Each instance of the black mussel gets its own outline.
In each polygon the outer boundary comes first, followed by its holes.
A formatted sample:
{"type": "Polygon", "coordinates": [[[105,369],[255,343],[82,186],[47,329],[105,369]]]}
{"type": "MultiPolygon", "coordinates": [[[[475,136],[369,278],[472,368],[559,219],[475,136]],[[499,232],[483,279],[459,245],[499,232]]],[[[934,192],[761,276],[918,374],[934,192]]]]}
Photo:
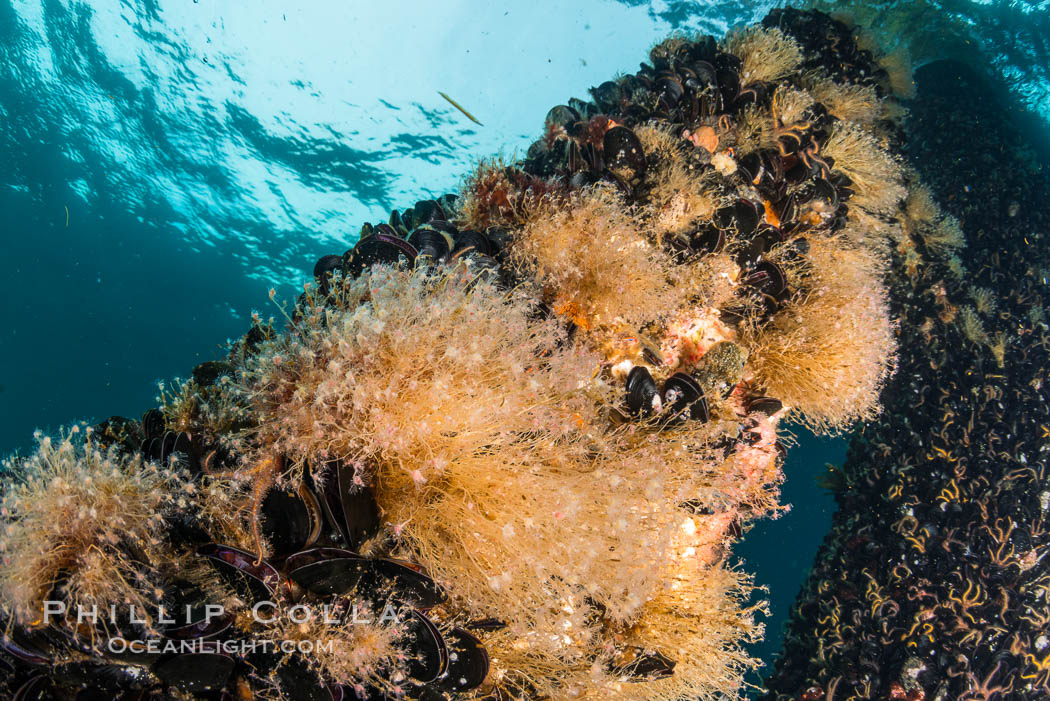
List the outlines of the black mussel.
{"type": "Polygon", "coordinates": [[[447,221],[439,220],[432,220],[425,225],[425,227],[433,229],[446,235],[446,236],[451,242],[459,231],[453,224],[447,221]]]}
{"type": "Polygon", "coordinates": [[[370,560],[347,551],[345,556],[318,560],[298,567],[298,561],[295,562],[296,568],[289,571],[289,576],[300,587],[320,596],[342,595],[351,593],[365,575],[370,572],[370,560]]]}
{"type": "Polygon", "coordinates": [[[760,242],[762,244],[764,252],[768,252],[777,244],[783,241],[783,236],[781,231],[777,228],[767,223],[762,223],[754,235],[753,240],[760,242]]]}
{"type": "Polygon", "coordinates": [[[201,453],[200,446],[185,432],[165,431],[161,437],[145,440],[141,446],[145,459],[167,465],[174,461],[196,473],[201,471],[201,453]]]}
{"type": "Polygon", "coordinates": [[[567,143],[566,150],[566,163],[569,174],[574,173],[585,167],[585,162],[583,154],[579,145],[575,140],[571,140],[567,143]]]}
{"type": "Polygon", "coordinates": [[[646,158],[640,141],[633,131],[623,126],[616,126],[606,131],[603,140],[603,150],[604,160],[608,168],[630,183],[638,182],[644,174],[647,166],[646,158]]]}
{"type": "Polygon", "coordinates": [[[362,484],[354,484],[355,469],[351,464],[338,460],[331,460],[321,466],[319,484],[323,484],[323,504],[330,519],[337,529],[340,538],[348,548],[355,549],[378,531],[380,525],[379,510],[372,491],[362,484]]]}
{"type": "Polygon", "coordinates": [[[761,237],[757,236],[742,243],[737,249],[735,260],[739,266],[746,269],[755,265],[760,261],[767,250],[765,240],[761,237]]]}
{"type": "Polygon", "coordinates": [[[545,120],[548,130],[552,128],[566,130],[572,125],[580,121],[580,114],[574,109],[565,105],[559,105],[552,108],[548,113],[545,120]]]}
{"type": "Polygon", "coordinates": [[[206,558],[226,581],[243,597],[250,601],[272,600],[272,596],[279,592],[283,593],[283,586],[279,573],[271,564],[260,557],[234,547],[216,544],[206,544],[197,549],[198,554],[206,558]]]}
{"type": "Polygon", "coordinates": [[[175,593],[180,602],[195,598],[194,602],[175,609],[180,618],[185,610],[188,617],[195,619],[188,623],[184,622],[180,619],[179,623],[167,627],[162,631],[165,637],[174,640],[196,640],[214,638],[227,630],[233,625],[235,618],[234,614],[225,612],[218,616],[206,615],[203,593],[187,584],[198,596],[196,597],[188,596],[182,590],[175,593]]]}
{"type": "Polygon", "coordinates": [[[418,259],[424,257],[435,262],[439,262],[448,258],[454,244],[450,236],[429,226],[421,226],[413,231],[408,241],[418,252],[418,259]]]}
{"type": "Polygon", "coordinates": [[[646,367],[639,365],[632,368],[628,375],[626,382],[627,402],[628,407],[632,414],[636,415],[647,416],[660,409],[660,394],[654,379],[646,367]]]}
{"type": "Polygon", "coordinates": [[[793,195],[790,195],[776,203],[774,207],[781,225],[782,231],[792,229],[796,226],[799,213],[797,198],[793,195]]]}
{"type": "Polygon", "coordinates": [[[740,91],[739,73],[734,69],[722,68],[718,68],[717,75],[717,82],[722,105],[727,107],[733,103],[740,91]]]}
{"type": "MultiPolygon", "coordinates": [[[[389,224],[398,236],[405,237],[411,229],[409,227],[405,222],[401,214],[398,210],[394,209],[391,213],[389,220],[389,224]]],[[[405,214],[411,222],[411,210],[406,210],[405,214]]]]}
{"type": "Polygon", "coordinates": [[[672,74],[663,76],[656,81],[656,88],[659,93],[659,107],[665,111],[669,111],[679,104],[685,92],[684,86],[678,76],[672,74]]]}
{"type": "Polygon", "coordinates": [[[770,84],[760,81],[756,81],[741,87],[732,103],[735,110],[750,104],[766,104],[772,93],[772,88],[770,84]]]}
{"type": "Polygon", "coordinates": [[[738,172],[752,185],[757,186],[764,176],[764,171],[763,160],[760,153],[756,151],[747,154],[738,160],[738,172]]]}
{"type": "Polygon", "coordinates": [[[456,210],[456,203],[458,199],[458,195],[454,193],[445,193],[437,198],[436,203],[437,201],[446,221],[456,210]]]}
{"type": "Polygon", "coordinates": [[[828,211],[832,211],[838,207],[839,201],[838,192],[836,186],[824,178],[819,178],[814,181],[812,193],[809,201],[819,203],[820,207],[828,211]]]}
{"type": "Polygon", "coordinates": [[[672,677],[675,665],[674,661],[657,651],[648,652],[638,649],[633,651],[635,655],[631,661],[614,667],[613,672],[632,681],[643,682],[672,677]]]}
{"type": "Polygon", "coordinates": [[[468,274],[473,276],[467,287],[472,288],[481,282],[490,282],[498,288],[504,288],[506,283],[502,268],[497,260],[491,256],[479,254],[468,256],[466,265],[468,274]]]}
{"type": "MultiPolygon", "coordinates": [[[[206,387],[214,385],[224,376],[232,376],[234,373],[234,368],[232,364],[222,361],[205,361],[196,366],[192,372],[192,378],[199,387],[206,387]]],[[[335,256],[337,258],[341,261],[341,257],[335,256]]]]}
{"type": "Polygon", "coordinates": [[[12,697],[12,701],[50,701],[56,698],[55,691],[47,677],[42,675],[38,675],[33,677],[20,686],[15,692],[12,697]]]}
{"type": "Polygon", "coordinates": [[[465,230],[457,232],[455,236],[455,246],[452,252],[452,257],[455,258],[464,255],[478,254],[479,255],[491,256],[495,253],[495,249],[490,239],[484,234],[478,231],[472,230],[465,230]]]}
{"type": "Polygon", "coordinates": [[[437,627],[421,612],[412,609],[406,622],[406,631],[402,644],[408,659],[408,675],[422,684],[435,681],[447,670],[449,661],[448,650],[444,639],[437,627]]]}
{"type": "Polygon", "coordinates": [[[310,546],[317,541],[322,529],[323,519],[320,506],[310,489],[305,484],[296,490],[271,489],[263,501],[260,510],[260,529],[272,548],[274,557],[282,557],[298,551],[310,546]]]}
{"type": "Polygon", "coordinates": [[[752,201],[740,199],[732,206],[733,214],[733,226],[740,237],[748,237],[753,233],[761,218],[759,210],[752,201]]]}
{"type": "Polygon", "coordinates": [[[39,649],[33,644],[21,638],[23,634],[16,628],[12,627],[7,633],[0,632],[0,650],[21,662],[35,666],[46,666],[51,664],[51,660],[45,652],[39,649]]]}
{"type": "Polygon", "coordinates": [[[142,417],[141,422],[144,434],[144,438],[156,438],[162,436],[166,430],[166,423],[162,412],[156,408],[151,408],[144,413],[142,417]]]}
{"type": "Polygon", "coordinates": [[[717,68],[706,60],[698,60],[692,63],[693,71],[698,81],[703,87],[712,86],[717,86],[718,82],[717,68]]]}
{"type": "Polygon", "coordinates": [[[341,271],[343,266],[343,257],[338,255],[331,254],[321,257],[314,266],[313,274],[318,283],[320,289],[323,294],[327,294],[329,289],[331,276],[337,271],[341,271]]]}
{"type": "Polygon", "coordinates": [[[447,221],[447,216],[441,205],[436,200],[423,200],[415,203],[412,209],[412,229],[435,221],[447,221]]]}
{"type": "Polygon", "coordinates": [[[589,169],[591,173],[597,174],[604,170],[604,158],[602,153],[594,144],[586,143],[581,148],[581,153],[584,165],[589,169]]]}
{"type": "Polygon", "coordinates": [[[374,264],[396,264],[402,255],[406,257],[410,265],[414,263],[417,253],[414,247],[406,241],[395,235],[389,226],[382,224],[376,227],[376,231],[373,235],[362,239],[349,251],[344,256],[344,270],[348,275],[355,276],[374,264]],[[392,233],[380,232],[381,228],[388,229],[392,233]]]}
{"type": "Polygon", "coordinates": [[[786,289],[786,277],[780,267],[770,261],[764,260],[752,266],[743,279],[743,283],[763,294],[773,296],[778,295],[786,289]]]}
{"type": "Polygon", "coordinates": [[[489,655],[479,639],[461,628],[455,628],[444,636],[449,658],[446,672],[434,683],[444,690],[451,692],[461,692],[476,688],[484,682],[489,670],[489,655]]]}
{"type": "Polygon", "coordinates": [[[590,89],[589,91],[599,111],[610,113],[618,112],[620,107],[621,97],[620,87],[616,82],[610,81],[605,81],[598,86],[590,89]]]}
{"type": "Polygon", "coordinates": [[[793,156],[783,158],[784,172],[784,180],[790,185],[799,185],[805,181],[810,175],[810,170],[801,159],[793,156]]]}
{"type": "Polygon", "coordinates": [[[798,152],[802,148],[804,134],[796,131],[787,131],[777,136],[777,144],[781,154],[786,155],[792,155],[798,152]]]}
{"type": "Polygon", "coordinates": [[[759,185],[764,185],[767,189],[780,184],[784,178],[784,162],[778,151],[768,150],[759,151],[764,170],[764,176],[759,185]]]}
{"type": "Polygon", "coordinates": [[[288,556],[285,565],[288,575],[294,582],[305,589],[319,595],[325,596],[346,594],[354,590],[363,577],[370,571],[370,560],[347,550],[336,548],[316,548],[288,556]]]}
{"type": "MultiPolygon", "coordinates": [[[[281,698],[294,699],[298,701],[341,701],[344,697],[344,690],[339,686],[325,681],[308,663],[303,657],[297,655],[276,659],[267,660],[265,669],[274,669],[273,678],[282,693],[281,698]]],[[[256,660],[257,664],[263,660],[256,660]]]]}
{"type": "Polygon", "coordinates": [[[362,593],[367,597],[387,596],[400,603],[420,609],[429,609],[443,602],[448,598],[434,580],[419,567],[411,563],[389,558],[379,558],[371,561],[366,581],[361,582],[362,593]]]}
{"type": "Polygon", "coordinates": [[[234,659],[227,655],[216,653],[182,653],[163,659],[154,665],[152,671],[159,679],[185,692],[194,693],[221,689],[229,680],[235,665],[234,659]]]}
{"type": "Polygon", "coordinates": [[[139,422],[129,418],[118,416],[112,416],[94,426],[92,434],[94,439],[100,446],[105,448],[115,445],[119,445],[128,453],[134,452],[142,443],[144,439],[142,428],[139,422]]]}
{"type": "Polygon", "coordinates": [[[853,182],[848,176],[840,171],[834,171],[829,175],[828,180],[834,185],[836,189],[845,189],[852,188],[853,182]]]}
{"type": "Polygon", "coordinates": [[[747,413],[761,413],[771,417],[783,408],[783,404],[780,400],[770,397],[761,396],[751,398],[747,403],[747,413]]]}
{"type": "Polygon", "coordinates": [[[698,382],[692,376],[678,371],[665,382],[663,390],[663,403],[669,406],[673,417],[683,416],[688,409],[689,418],[701,421],[707,421],[709,417],[709,411],[703,391],[698,382]]]}
{"type": "Polygon", "coordinates": [[[725,248],[726,242],[726,237],[724,231],[714,226],[708,225],[704,225],[691,235],[690,240],[690,248],[694,251],[701,254],[712,254],[721,252],[725,248]]]}

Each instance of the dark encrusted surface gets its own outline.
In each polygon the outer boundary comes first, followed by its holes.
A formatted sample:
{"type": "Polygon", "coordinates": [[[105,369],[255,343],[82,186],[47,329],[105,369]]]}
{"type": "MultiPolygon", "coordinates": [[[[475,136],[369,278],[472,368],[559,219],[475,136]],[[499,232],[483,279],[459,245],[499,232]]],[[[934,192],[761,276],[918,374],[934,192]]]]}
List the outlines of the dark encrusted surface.
{"type": "Polygon", "coordinates": [[[938,62],[918,71],[919,93],[907,125],[909,161],[943,208],[961,220],[968,244],[962,255],[968,272],[958,281],[941,265],[924,265],[911,277],[897,259],[891,281],[894,311],[900,319],[900,369],[884,393],[884,416],[862,428],[851,442],[832,531],[826,538],[794,610],[783,652],[768,683],[770,699],[1046,699],[1050,691],[1050,533],[1048,526],[1050,433],[1049,388],[1050,334],[1040,311],[1047,301],[1050,189],[1047,173],[1009,116],[1011,108],[990,86],[963,66],[938,62]],[[961,334],[956,308],[968,303],[974,286],[992,290],[997,314],[984,324],[990,342],[976,345],[961,334]],[[1006,344],[1001,368],[989,348],[1001,332],[1006,344]]]}

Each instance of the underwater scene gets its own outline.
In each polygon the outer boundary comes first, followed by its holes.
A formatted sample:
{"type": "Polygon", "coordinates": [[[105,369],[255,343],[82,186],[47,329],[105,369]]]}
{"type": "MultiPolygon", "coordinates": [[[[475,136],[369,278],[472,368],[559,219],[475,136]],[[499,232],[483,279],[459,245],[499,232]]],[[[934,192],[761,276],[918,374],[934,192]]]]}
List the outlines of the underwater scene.
{"type": "Polygon", "coordinates": [[[0,700],[582,700],[973,701],[1050,699],[1050,317],[1050,1],[805,2],[645,0],[239,3],[202,0],[0,0],[0,277],[6,324],[0,338],[0,700]]]}

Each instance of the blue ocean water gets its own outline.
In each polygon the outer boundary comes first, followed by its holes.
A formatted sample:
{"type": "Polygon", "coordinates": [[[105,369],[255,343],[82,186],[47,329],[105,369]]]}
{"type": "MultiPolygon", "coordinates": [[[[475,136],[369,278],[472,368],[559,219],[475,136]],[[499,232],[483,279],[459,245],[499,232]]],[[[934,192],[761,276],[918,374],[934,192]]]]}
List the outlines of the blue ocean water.
{"type": "MultiPolygon", "coordinates": [[[[253,309],[269,315],[268,289],[290,300],[319,255],[351,247],[363,221],[385,219],[390,209],[453,189],[477,159],[500,151],[511,157],[532,142],[548,109],[621,71],[634,69],[652,44],[672,30],[721,34],[729,27],[761,18],[773,3],[689,2],[682,0],[587,0],[514,3],[392,1],[384,2],[237,3],[179,0],[0,0],[0,280],[4,326],[0,331],[0,454],[28,447],[34,429],[115,414],[137,415],[154,401],[159,381],[186,374],[196,363],[219,356],[225,340],[244,332],[253,309]],[[438,90],[455,98],[483,123],[475,125],[444,101],[438,90]]],[[[863,3],[865,10],[908,29],[895,35],[919,62],[954,54],[999,72],[1026,103],[1050,114],[1050,2],[947,1],[863,3]]],[[[840,462],[845,442],[800,434],[800,445],[788,459],[785,498],[795,509],[778,521],[759,524],[738,552],[774,597],[768,640],[757,652],[767,659],[778,644],[780,625],[830,518],[833,501],[813,483],[826,462],[840,462]]]]}

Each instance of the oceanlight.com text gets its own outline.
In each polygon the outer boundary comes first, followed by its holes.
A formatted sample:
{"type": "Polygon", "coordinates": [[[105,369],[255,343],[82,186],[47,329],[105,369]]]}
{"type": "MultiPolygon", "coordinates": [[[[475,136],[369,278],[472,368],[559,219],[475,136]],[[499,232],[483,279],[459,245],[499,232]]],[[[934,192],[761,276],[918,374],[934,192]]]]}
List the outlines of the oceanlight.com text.
{"type": "Polygon", "coordinates": [[[176,654],[199,653],[222,654],[233,656],[241,656],[259,653],[268,654],[281,653],[286,654],[299,653],[305,655],[333,652],[334,641],[330,640],[185,640],[178,641],[165,639],[129,640],[120,637],[108,640],[107,648],[110,653],[121,654],[128,652],[139,654],[176,654]]]}

